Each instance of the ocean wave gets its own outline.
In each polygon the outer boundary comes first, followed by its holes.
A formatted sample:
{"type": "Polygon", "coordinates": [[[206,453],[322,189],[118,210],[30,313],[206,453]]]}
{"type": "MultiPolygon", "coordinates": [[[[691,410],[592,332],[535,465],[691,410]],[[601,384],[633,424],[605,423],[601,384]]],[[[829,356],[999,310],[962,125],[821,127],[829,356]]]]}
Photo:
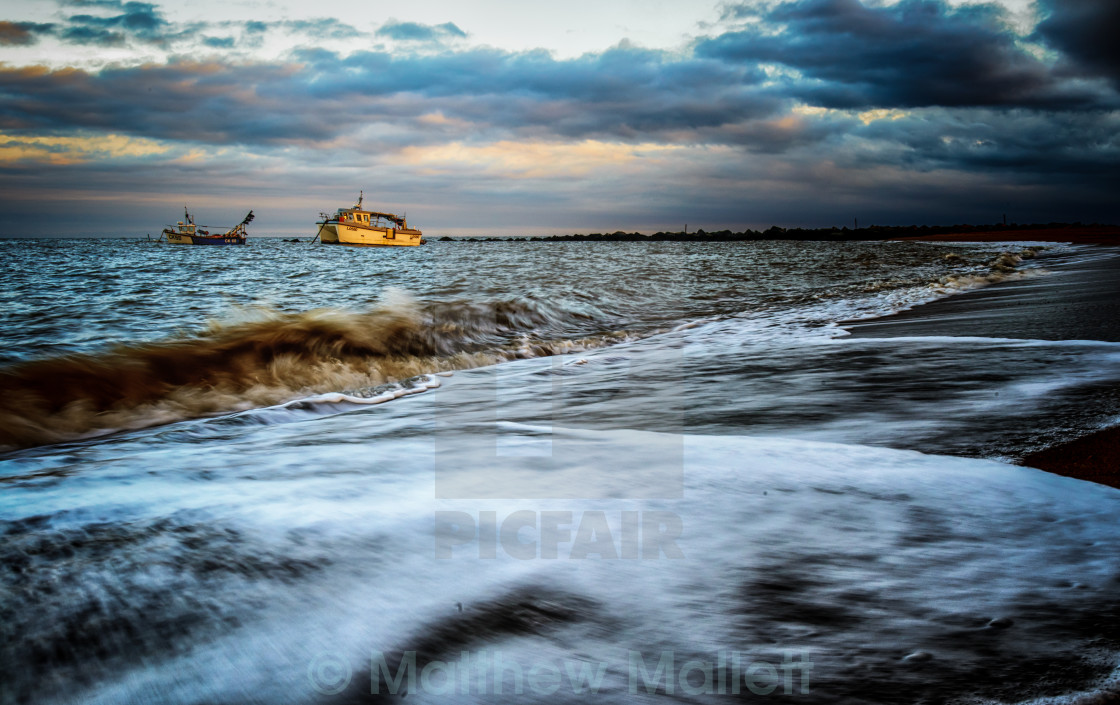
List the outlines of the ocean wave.
{"type": "Polygon", "coordinates": [[[1035,263],[1021,267],[1024,260],[1035,259],[1042,248],[1027,247],[1015,252],[1005,251],[982,262],[974,262],[953,251],[940,259],[955,270],[931,277],[898,277],[870,281],[864,284],[859,293],[872,295],[870,299],[849,301],[851,309],[843,319],[853,320],[888,316],[937,299],[1000,283],[1048,275],[1049,271],[1035,263]]]}
{"type": "MultiPolygon", "coordinates": [[[[472,368],[520,358],[546,356],[598,347],[627,338],[627,333],[610,331],[581,337],[564,337],[563,330],[587,315],[555,309],[527,299],[420,303],[401,290],[389,290],[370,311],[327,309],[288,314],[264,308],[241,309],[225,320],[213,321],[197,333],[153,343],[118,346],[104,352],[39,359],[0,370],[0,446],[9,449],[74,440],[194,418],[270,406],[319,394],[318,401],[371,400],[363,391],[442,371],[472,368]]],[[[396,391],[381,389],[379,399],[402,396],[396,391]]]]}
{"type": "Polygon", "coordinates": [[[1034,269],[1030,270],[1021,270],[1010,269],[993,271],[986,273],[966,273],[952,274],[941,277],[938,281],[929,285],[931,289],[937,292],[949,294],[962,292],[1008,281],[1014,281],[1047,274],[1047,270],[1034,269]]]}

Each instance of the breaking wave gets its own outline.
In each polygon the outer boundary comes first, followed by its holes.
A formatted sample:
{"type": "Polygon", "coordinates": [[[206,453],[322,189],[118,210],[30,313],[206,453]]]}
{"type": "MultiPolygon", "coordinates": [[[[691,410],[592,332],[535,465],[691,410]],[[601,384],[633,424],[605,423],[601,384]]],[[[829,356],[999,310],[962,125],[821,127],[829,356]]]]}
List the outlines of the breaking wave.
{"type": "Polygon", "coordinates": [[[363,312],[322,309],[298,313],[284,313],[266,309],[244,309],[233,320],[215,321],[196,334],[154,343],[119,346],[100,353],[55,357],[19,364],[0,372],[0,447],[10,449],[78,439],[183,420],[268,406],[312,395],[347,390],[338,398],[384,396],[383,386],[422,375],[597,347],[627,338],[624,332],[564,338],[562,331],[578,329],[580,314],[557,311],[529,300],[470,303],[441,302],[421,305],[400,290],[390,290],[374,308],[363,312]]]}

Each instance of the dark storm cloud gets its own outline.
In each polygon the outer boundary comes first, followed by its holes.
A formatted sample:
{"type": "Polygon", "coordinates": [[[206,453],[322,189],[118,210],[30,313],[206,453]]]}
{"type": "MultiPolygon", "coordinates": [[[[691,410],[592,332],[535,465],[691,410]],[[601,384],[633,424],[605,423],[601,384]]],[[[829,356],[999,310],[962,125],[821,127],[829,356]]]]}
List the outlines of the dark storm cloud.
{"type": "MultiPolygon", "coordinates": [[[[787,81],[782,90],[813,104],[839,108],[962,106],[1021,106],[1060,108],[1095,105],[1100,97],[1085,89],[1064,86],[1043,63],[1019,47],[1004,10],[997,5],[967,5],[955,8],[940,0],[905,0],[890,6],[866,6],[857,0],[798,0],[768,7],[759,14],[760,21],[742,30],[698,42],[696,55],[734,62],[780,64],[799,71],[804,77],[787,81]]],[[[743,5],[732,14],[746,15],[756,11],[743,5]]]]}
{"type": "Polygon", "coordinates": [[[1120,174],[1114,166],[1120,159],[1120,115],[1098,111],[1050,113],[1027,110],[1001,111],[990,109],[957,110],[932,109],[898,120],[880,120],[846,129],[845,134],[868,140],[880,145],[894,145],[898,152],[885,160],[871,150],[850,152],[849,161],[854,166],[888,162],[919,170],[947,168],[979,173],[1000,173],[1026,178],[1042,178],[1049,181],[1094,179],[1098,185],[1110,183],[1120,186],[1120,174]]]}
{"type": "Polygon", "coordinates": [[[289,85],[293,72],[290,66],[259,64],[226,65],[213,62],[172,61],[162,66],[114,67],[95,73],[72,69],[46,72],[36,68],[18,69],[0,68],[0,94],[5,97],[6,107],[0,114],[0,127],[54,133],[92,129],[150,137],[221,144],[294,141],[302,132],[309,141],[328,139],[338,133],[328,118],[316,115],[318,108],[294,109],[298,104],[287,99],[293,95],[279,87],[289,85]],[[270,97],[261,96],[262,89],[274,92],[270,97]]]}
{"type": "Polygon", "coordinates": [[[8,100],[0,122],[7,129],[114,129],[150,137],[218,143],[258,144],[327,141],[363,125],[385,122],[419,129],[414,119],[431,111],[465,122],[465,135],[521,133],[532,136],[602,137],[655,139],[675,131],[715,127],[773,114],[781,103],[756,91],[759,73],[709,60],[676,60],[656,51],[618,48],[599,54],[561,62],[542,52],[514,54],[493,50],[477,50],[426,57],[363,51],[344,57],[320,50],[300,52],[296,64],[172,62],[162,66],[109,67],[97,72],[0,68],[0,92],[8,100]]]}
{"type": "Polygon", "coordinates": [[[603,53],[560,61],[543,51],[514,54],[482,49],[424,57],[397,58],[385,53],[362,52],[344,58],[324,53],[316,54],[311,65],[317,76],[315,89],[374,97],[393,93],[419,94],[446,113],[480,124],[571,137],[643,137],[656,139],[658,133],[716,126],[774,113],[780,102],[756,91],[762,73],[713,61],[673,58],[661,52],[619,46],[603,53]]]}
{"type": "Polygon", "coordinates": [[[0,21],[0,46],[25,46],[33,44],[38,41],[39,36],[54,33],[55,24],[48,23],[18,22],[0,21]]]}
{"type": "Polygon", "coordinates": [[[438,41],[450,38],[464,38],[468,35],[452,22],[435,25],[429,25],[412,22],[402,22],[390,21],[377,30],[376,35],[402,41],[438,41]]]}
{"type": "MultiPolygon", "coordinates": [[[[366,51],[343,56],[321,49],[301,50],[287,64],[177,61],[134,68],[109,67],[97,72],[0,69],[0,92],[8,107],[0,114],[0,127],[58,132],[108,129],[153,138],[236,145],[323,144],[361,129],[383,124],[394,131],[396,146],[456,140],[541,139],[605,139],[679,144],[729,144],[760,154],[781,154],[817,148],[835,150],[838,160],[852,153],[857,166],[895,161],[914,168],[1032,169],[1040,173],[1099,171],[1100,159],[1116,157],[1115,113],[1097,110],[996,107],[980,113],[959,106],[970,89],[963,78],[951,97],[900,120],[858,121],[853,114],[789,114],[795,99],[855,91],[860,109],[928,102],[934,93],[927,85],[900,89],[902,56],[917,64],[917,46],[934,53],[922,75],[943,71],[944,50],[933,52],[934,38],[979,38],[1000,30],[996,10],[975,7],[972,13],[951,12],[938,2],[868,9],[854,2],[815,0],[767,10],[771,22],[796,23],[820,46],[791,54],[803,72],[813,51],[840,51],[852,37],[877,37],[885,66],[872,76],[868,57],[851,57],[854,79],[835,76],[822,54],[817,77],[771,79],[756,63],[728,49],[745,46],[738,31],[702,43],[691,57],[622,45],[603,52],[560,61],[544,51],[506,53],[495,49],[445,51],[434,56],[366,51]],[[893,33],[903,26],[922,26],[910,48],[899,48],[893,33]],[[925,91],[927,101],[900,100],[906,91],[925,91]],[[416,118],[435,113],[448,120],[436,125],[416,118]],[[920,23],[917,11],[927,12],[930,22],[920,23]]],[[[212,47],[225,48],[234,40],[212,38],[212,47]]],[[[772,40],[798,45],[799,42],[777,33],[772,40]]]]}
{"type": "Polygon", "coordinates": [[[1117,37],[1120,27],[1120,3],[1115,0],[1040,0],[1040,9],[1047,14],[1036,28],[1036,36],[1060,51],[1087,74],[1107,77],[1116,84],[1120,84],[1120,42],[1117,37]]]}

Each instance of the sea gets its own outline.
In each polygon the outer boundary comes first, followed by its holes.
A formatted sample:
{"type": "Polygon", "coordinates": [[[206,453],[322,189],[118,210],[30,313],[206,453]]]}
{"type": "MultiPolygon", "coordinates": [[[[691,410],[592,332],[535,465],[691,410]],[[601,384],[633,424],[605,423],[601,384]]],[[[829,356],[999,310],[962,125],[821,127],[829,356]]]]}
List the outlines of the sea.
{"type": "Polygon", "coordinates": [[[177,247],[129,239],[1,240],[0,253],[0,704],[469,702],[1110,703],[1120,690],[1120,491],[1016,464],[1029,452],[1120,422],[1120,343],[1080,334],[1043,338],[1013,332],[1043,304],[1116,251],[1057,243],[434,241],[417,248],[358,249],[252,237],[246,247],[177,247]],[[1013,286],[1025,302],[989,331],[975,313],[945,314],[950,334],[852,335],[849,328],[1013,286]]]}

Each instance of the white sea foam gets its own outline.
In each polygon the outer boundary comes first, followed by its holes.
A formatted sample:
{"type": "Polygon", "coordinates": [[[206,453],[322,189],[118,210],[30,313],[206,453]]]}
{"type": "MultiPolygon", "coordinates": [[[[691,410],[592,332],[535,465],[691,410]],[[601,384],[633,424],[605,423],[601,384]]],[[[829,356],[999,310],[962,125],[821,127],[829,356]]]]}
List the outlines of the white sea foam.
{"type": "MultiPolygon", "coordinates": [[[[349,403],[363,405],[374,405],[437,388],[441,385],[435,375],[424,375],[408,386],[396,385],[389,385],[383,390],[367,396],[343,393],[328,393],[316,395],[289,402],[278,408],[286,408],[301,404],[349,403]]],[[[449,372],[438,376],[449,376],[449,372]]]]}
{"type": "MultiPolygon", "coordinates": [[[[286,470],[265,484],[240,481],[206,493],[219,521],[235,517],[243,538],[282,550],[291,536],[304,536],[334,564],[306,581],[268,587],[269,604],[242,628],[162,664],[60,698],[59,702],[109,702],[147,697],[180,700],[256,697],[285,703],[308,700],[307,664],[325,649],[360,669],[372,650],[417,649],[432,629],[454,636],[458,602],[470,611],[528,583],[542,594],[577,595],[595,605],[554,641],[545,627],[526,633],[463,634],[463,649],[501,650],[507,660],[527,667],[547,657],[577,658],[619,666],[607,678],[610,689],[625,688],[626,651],[675,650],[683,660],[729,648],[761,655],[776,649],[805,649],[815,663],[814,681],[824,688],[877,686],[851,668],[846,655],[859,649],[864,663],[900,679],[900,688],[941,687],[901,667],[907,654],[926,652],[933,675],[967,672],[982,642],[993,669],[1031,651],[1077,652],[1085,642],[1031,622],[1040,595],[1054,595],[1073,622],[1107,594],[1116,569],[1110,558],[1120,542],[1120,491],[999,463],[869,447],[764,437],[688,436],[505,424],[496,433],[529,440],[549,433],[563,448],[551,471],[574,478],[602,477],[593,495],[566,498],[434,500],[424,477],[432,477],[433,457],[413,441],[382,440],[373,462],[388,472],[291,475],[286,470]],[[517,512],[570,512],[575,523],[588,513],[602,513],[615,543],[622,536],[621,512],[660,512],[680,517],[682,559],[570,558],[575,526],[559,540],[559,556],[517,559],[500,547],[492,559],[479,555],[478,541],[457,545],[451,559],[435,560],[432,521],[437,512],[493,513],[499,522],[517,512]],[[679,444],[683,493],[678,499],[633,499],[634,483],[651,472],[649,449],[679,444]],[[1009,622],[1008,641],[991,642],[984,625],[999,618],[1009,622]]],[[[297,462],[327,469],[347,455],[344,446],[304,447],[297,462]]],[[[492,460],[464,455],[459,472],[497,483],[492,460]]],[[[259,473],[290,460],[252,452],[237,460],[259,473]]],[[[162,514],[199,505],[197,498],[154,496],[162,514]]],[[[539,525],[516,539],[523,544],[542,541],[539,525]]],[[[425,703],[433,698],[420,691],[409,696],[425,703]]],[[[539,487],[557,489],[551,478],[539,487]]]]}

